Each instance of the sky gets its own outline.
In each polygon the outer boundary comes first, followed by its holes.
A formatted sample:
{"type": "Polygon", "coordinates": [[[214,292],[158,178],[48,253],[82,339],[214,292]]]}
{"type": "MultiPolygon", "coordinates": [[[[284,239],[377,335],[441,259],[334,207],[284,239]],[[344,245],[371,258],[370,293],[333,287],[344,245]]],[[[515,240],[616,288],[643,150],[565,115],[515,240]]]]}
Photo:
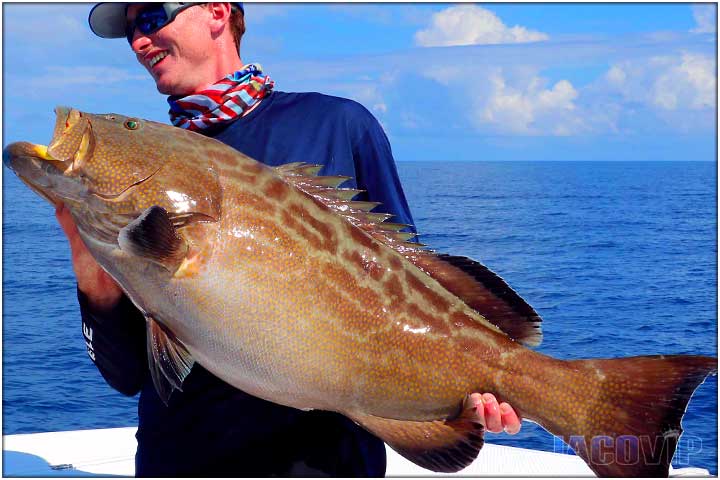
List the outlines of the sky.
{"type": "MultiPolygon", "coordinates": [[[[369,109],[384,126],[397,161],[428,160],[453,161],[502,160],[716,160],[717,103],[716,4],[623,3],[417,4],[271,4],[245,3],[247,31],[240,54],[245,63],[260,63],[281,91],[314,91],[354,99],[369,109]]],[[[56,105],[70,106],[92,113],[116,113],[167,122],[167,103],[143,68],[137,63],[125,39],[106,40],[93,36],[86,23],[91,4],[3,3],[3,145],[21,140],[44,144],[50,142],[56,105]]]]}

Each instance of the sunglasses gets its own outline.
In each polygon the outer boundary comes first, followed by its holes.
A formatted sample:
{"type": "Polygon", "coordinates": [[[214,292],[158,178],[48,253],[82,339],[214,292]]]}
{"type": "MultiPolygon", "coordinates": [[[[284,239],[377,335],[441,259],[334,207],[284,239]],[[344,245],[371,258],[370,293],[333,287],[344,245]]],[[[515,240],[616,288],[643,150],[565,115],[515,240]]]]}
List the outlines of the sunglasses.
{"type": "Polygon", "coordinates": [[[199,3],[156,3],[150,4],[139,11],[135,19],[127,24],[126,29],[126,37],[129,43],[132,43],[136,27],[143,35],[148,35],[157,31],[173,21],[180,12],[199,3]]]}

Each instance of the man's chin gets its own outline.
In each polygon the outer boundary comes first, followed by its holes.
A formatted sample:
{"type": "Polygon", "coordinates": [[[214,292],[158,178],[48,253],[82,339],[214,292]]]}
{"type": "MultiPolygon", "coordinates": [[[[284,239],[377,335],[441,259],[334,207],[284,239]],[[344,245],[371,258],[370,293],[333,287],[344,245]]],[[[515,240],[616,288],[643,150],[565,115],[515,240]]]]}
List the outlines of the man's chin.
{"type": "Polygon", "coordinates": [[[165,85],[159,82],[156,82],[156,87],[159,93],[164,95],[173,96],[180,96],[185,95],[176,87],[165,85]]]}
{"type": "Polygon", "coordinates": [[[186,96],[194,93],[194,91],[185,87],[179,85],[162,83],[163,82],[156,79],[156,87],[159,93],[170,96],[186,96]]]}

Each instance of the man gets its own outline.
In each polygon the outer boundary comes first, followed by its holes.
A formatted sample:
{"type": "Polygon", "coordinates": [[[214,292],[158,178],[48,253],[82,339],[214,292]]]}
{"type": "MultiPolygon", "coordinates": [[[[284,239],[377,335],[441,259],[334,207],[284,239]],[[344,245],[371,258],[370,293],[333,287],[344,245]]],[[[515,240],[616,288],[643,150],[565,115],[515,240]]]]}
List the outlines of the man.
{"type": "MultiPolygon", "coordinates": [[[[345,175],[353,178],[343,186],[367,191],[359,198],[382,202],[380,209],[393,214],[397,223],[413,223],[396,171],[388,141],[375,118],[357,102],[313,93],[297,94],[272,91],[273,83],[258,66],[244,66],[239,54],[245,24],[242,4],[219,3],[199,4],[114,4],[96,4],[88,19],[95,34],[107,38],[126,37],[137,58],[153,77],[159,92],[169,96],[172,123],[215,138],[267,164],[274,165],[298,161],[323,164],[322,175],[345,175]]],[[[382,476],[385,472],[385,444],[343,416],[329,412],[304,412],[258,399],[229,386],[196,364],[184,383],[182,392],[173,392],[166,407],[157,395],[147,370],[144,318],[110,277],[95,262],[80,239],[68,211],[58,205],[57,217],[70,242],[84,330],[92,340],[93,360],[109,385],[128,396],[140,392],[136,475],[141,476],[325,476],[382,476]]],[[[472,396],[479,417],[490,431],[516,433],[521,426],[518,417],[508,404],[499,405],[491,394],[472,396]]]]}

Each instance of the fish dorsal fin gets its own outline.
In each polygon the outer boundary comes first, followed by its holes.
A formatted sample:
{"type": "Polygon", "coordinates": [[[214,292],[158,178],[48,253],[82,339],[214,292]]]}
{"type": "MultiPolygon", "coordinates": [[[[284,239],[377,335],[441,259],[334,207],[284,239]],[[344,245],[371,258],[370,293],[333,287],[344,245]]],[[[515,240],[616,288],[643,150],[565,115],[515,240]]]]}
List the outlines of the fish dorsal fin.
{"type": "Polygon", "coordinates": [[[276,171],[292,184],[324,205],[333,210],[377,240],[397,251],[473,309],[513,339],[527,346],[538,346],[542,341],[541,318],[503,279],[478,262],[465,257],[440,254],[424,249],[425,245],[411,241],[417,234],[401,231],[410,226],[388,221],[393,215],[371,212],[380,203],[367,201],[352,201],[354,195],[362,191],[338,188],[337,179],[345,179],[349,177],[321,177],[315,176],[322,166],[295,163],[276,167],[276,171]]]}
{"type": "Polygon", "coordinates": [[[407,242],[416,235],[410,232],[399,232],[410,225],[387,222],[394,215],[380,212],[371,211],[381,203],[370,201],[356,201],[351,199],[365,190],[342,188],[338,187],[350,178],[345,176],[316,176],[322,166],[296,162],[275,167],[275,171],[287,181],[322,204],[331,209],[354,225],[361,228],[382,242],[396,248],[403,248],[420,249],[420,244],[407,242]]]}
{"type": "Polygon", "coordinates": [[[414,264],[437,281],[445,288],[463,301],[504,332],[511,338],[527,346],[537,346],[542,342],[541,318],[532,307],[528,304],[499,276],[480,263],[469,258],[425,251],[421,251],[405,256],[414,264]]]}
{"type": "Polygon", "coordinates": [[[175,390],[182,390],[182,383],[189,373],[194,363],[194,360],[183,344],[168,330],[150,316],[146,316],[148,361],[154,386],[160,398],[167,405],[171,394],[175,390]]]}
{"type": "Polygon", "coordinates": [[[424,468],[437,472],[454,473],[470,465],[476,458],[484,443],[483,433],[485,429],[478,421],[473,407],[469,407],[467,401],[460,416],[451,420],[417,421],[396,420],[378,417],[367,414],[345,414],[356,422],[381,439],[392,448],[412,462],[424,468]]]}

